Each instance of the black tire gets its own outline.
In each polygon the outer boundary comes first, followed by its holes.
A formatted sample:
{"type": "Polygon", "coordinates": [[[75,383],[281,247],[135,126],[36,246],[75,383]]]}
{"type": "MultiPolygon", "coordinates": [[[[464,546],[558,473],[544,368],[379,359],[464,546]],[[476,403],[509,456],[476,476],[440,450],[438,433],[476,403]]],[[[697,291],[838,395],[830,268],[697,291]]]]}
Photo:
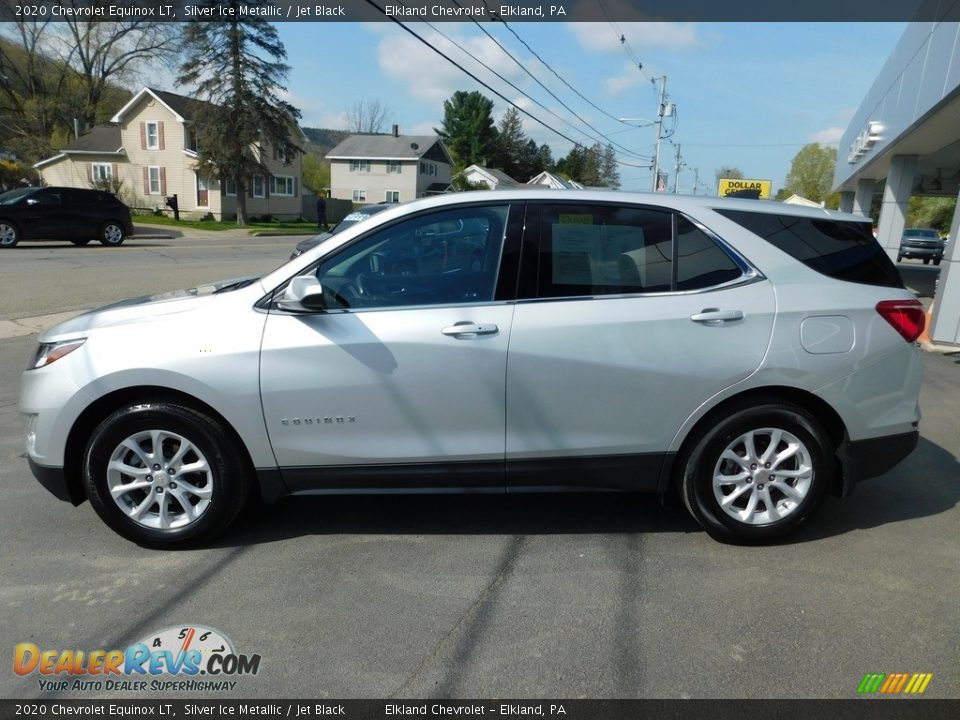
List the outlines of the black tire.
{"type": "Polygon", "coordinates": [[[902,261],[903,257],[903,255],[898,255],[897,257],[897,261],[898,263],[902,261]]]}
{"type": "MultiPolygon", "coordinates": [[[[722,542],[742,544],[761,544],[773,541],[790,533],[816,510],[832,485],[836,471],[836,460],[826,435],[819,423],[805,411],[793,405],[771,401],[734,409],[728,415],[718,418],[679,459],[680,487],[683,499],[689,511],[713,538],[722,542]],[[782,472],[800,473],[800,455],[804,455],[812,471],[808,480],[769,478],[761,462],[754,472],[746,462],[742,474],[760,473],[744,481],[740,488],[742,494],[734,495],[736,489],[721,483],[715,491],[714,472],[727,476],[721,454],[748,433],[756,433],[755,453],[762,456],[773,436],[764,432],[769,429],[778,429],[799,440],[805,452],[786,458],[780,466],[782,472]],[[717,493],[731,498],[730,512],[751,512],[747,507],[755,494],[754,508],[764,507],[753,524],[733,517],[720,504],[717,493]],[[765,498],[772,498],[773,512],[783,517],[769,521],[769,512],[762,491],[766,482],[772,483],[766,490],[765,498]],[[789,483],[795,494],[803,493],[798,502],[777,488],[789,483]],[[762,438],[767,437],[767,445],[761,447],[762,438]]],[[[777,472],[775,464],[769,472],[777,472]]]]}
{"type": "Polygon", "coordinates": [[[930,261],[930,258],[928,257],[923,259],[923,264],[925,265],[929,265],[930,261]]]}
{"type": "Polygon", "coordinates": [[[88,245],[92,240],[88,238],[83,239],[74,239],[69,241],[76,246],[84,246],[88,245]]]}
{"type": "Polygon", "coordinates": [[[933,260],[934,264],[934,265],[939,266],[941,263],[942,258],[937,258],[933,260]]]}
{"type": "Polygon", "coordinates": [[[8,221],[0,220],[0,248],[11,248],[16,246],[20,240],[20,232],[16,225],[8,221]]]}
{"type": "Polygon", "coordinates": [[[112,247],[119,246],[122,244],[126,236],[122,223],[115,221],[107,221],[101,227],[98,238],[101,244],[112,247]]]}
{"type": "MultiPolygon", "coordinates": [[[[92,506],[104,522],[119,534],[144,546],[158,548],[188,547],[210,539],[225,529],[237,516],[249,496],[252,485],[249,471],[236,444],[219,422],[192,408],[167,402],[147,402],[121,408],[104,420],[92,434],[84,453],[83,470],[84,485],[92,506]],[[180,461],[195,465],[198,458],[205,463],[207,471],[164,474],[162,467],[155,477],[147,476],[151,486],[124,493],[116,501],[111,494],[107,467],[116,452],[129,454],[122,462],[140,469],[136,458],[143,455],[126,451],[121,444],[139,434],[157,430],[164,434],[174,434],[185,439],[195,450],[184,455],[180,461]],[[207,501],[195,519],[187,521],[187,514],[176,497],[190,494],[188,482],[204,490],[209,489],[207,501]],[[180,521],[186,521],[181,527],[165,528],[146,526],[150,522],[160,522],[161,510],[160,497],[180,521]],[[144,522],[138,522],[121,509],[122,502],[131,505],[142,504],[152,511],[143,513],[144,522]],[[159,494],[152,504],[146,499],[154,497],[154,490],[159,494]],[[171,481],[181,479],[181,488],[171,481]]],[[[168,454],[176,457],[177,443],[168,437],[161,441],[161,461],[166,467],[168,454]]],[[[198,497],[194,509],[200,508],[201,501],[198,497]]]]}

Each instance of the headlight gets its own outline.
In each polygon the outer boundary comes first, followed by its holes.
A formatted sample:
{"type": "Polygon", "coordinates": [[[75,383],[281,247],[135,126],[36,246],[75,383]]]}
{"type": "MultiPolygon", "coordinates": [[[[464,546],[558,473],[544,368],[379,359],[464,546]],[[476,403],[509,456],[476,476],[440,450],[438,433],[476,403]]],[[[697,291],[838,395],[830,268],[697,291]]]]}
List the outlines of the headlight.
{"type": "Polygon", "coordinates": [[[42,368],[47,366],[67,355],[77,349],[84,344],[85,338],[78,339],[52,343],[41,343],[38,347],[27,369],[29,370],[42,368]]]}

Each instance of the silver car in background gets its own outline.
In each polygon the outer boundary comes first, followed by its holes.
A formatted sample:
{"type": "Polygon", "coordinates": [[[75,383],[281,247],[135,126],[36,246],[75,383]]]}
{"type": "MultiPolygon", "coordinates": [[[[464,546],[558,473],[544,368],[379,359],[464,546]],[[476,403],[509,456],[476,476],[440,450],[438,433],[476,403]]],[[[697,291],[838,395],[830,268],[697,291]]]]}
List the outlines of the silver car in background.
{"type": "Polygon", "coordinates": [[[914,342],[923,329],[923,311],[860,216],[757,201],[620,193],[528,190],[454,194],[403,204],[344,231],[262,278],[161,297],[131,300],[79,316],[43,333],[21,384],[29,463],[35,477],[57,497],[78,504],[88,498],[101,518],[123,536],[148,546],[169,547],[205,541],[228,526],[246,502],[310,494],[366,492],[605,490],[679,492],[691,514],[720,541],[755,543],[781,538],[810,516],[828,493],[847,495],[857,482],[886,472],[912,451],[918,440],[921,365],[914,342]]]}

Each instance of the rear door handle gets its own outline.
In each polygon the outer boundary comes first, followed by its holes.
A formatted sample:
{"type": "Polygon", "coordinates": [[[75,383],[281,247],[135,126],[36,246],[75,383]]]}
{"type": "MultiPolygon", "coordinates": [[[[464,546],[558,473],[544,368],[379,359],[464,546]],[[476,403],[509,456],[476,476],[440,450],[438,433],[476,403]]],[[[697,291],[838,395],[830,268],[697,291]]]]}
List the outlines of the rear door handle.
{"type": "Polygon", "coordinates": [[[738,310],[722,310],[715,308],[706,308],[700,312],[690,316],[690,319],[695,322],[714,325],[718,325],[724,322],[742,320],[744,316],[743,312],[738,310]]]}
{"type": "Polygon", "coordinates": [[[498,333],[499,330],[497,324],[480,324],[467,321],[463,321],[447,327],[442,328],[441,332],[445,335],[457,337],[460,336],[467,336],[490,335],[498,333]]]}

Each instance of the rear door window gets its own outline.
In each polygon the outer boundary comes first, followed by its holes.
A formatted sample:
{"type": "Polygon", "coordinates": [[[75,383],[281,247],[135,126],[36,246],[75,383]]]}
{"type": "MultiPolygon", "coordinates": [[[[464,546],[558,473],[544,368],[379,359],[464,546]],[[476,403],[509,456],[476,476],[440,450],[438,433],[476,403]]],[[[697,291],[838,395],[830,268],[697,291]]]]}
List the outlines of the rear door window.
{"type": "Polygon", "coordinates": [[[601,204],[550,204],[543,205],[537,297],[570,297],[657,293],[706,289],[736,280],[743,276],[743,270],[714,239],[682,215],[662,209],[601,204]]]}
{"type": "Polygon", "coordinates": [[[800,217],[772,213],[722,209],[716,209],[717,213],[733,221],[777,247],[813,270],[838,280],[879,286],[902,288],[902,282],[895,265],[872,235],[872,227],[869,220],[862,222],[800,217]]]}

